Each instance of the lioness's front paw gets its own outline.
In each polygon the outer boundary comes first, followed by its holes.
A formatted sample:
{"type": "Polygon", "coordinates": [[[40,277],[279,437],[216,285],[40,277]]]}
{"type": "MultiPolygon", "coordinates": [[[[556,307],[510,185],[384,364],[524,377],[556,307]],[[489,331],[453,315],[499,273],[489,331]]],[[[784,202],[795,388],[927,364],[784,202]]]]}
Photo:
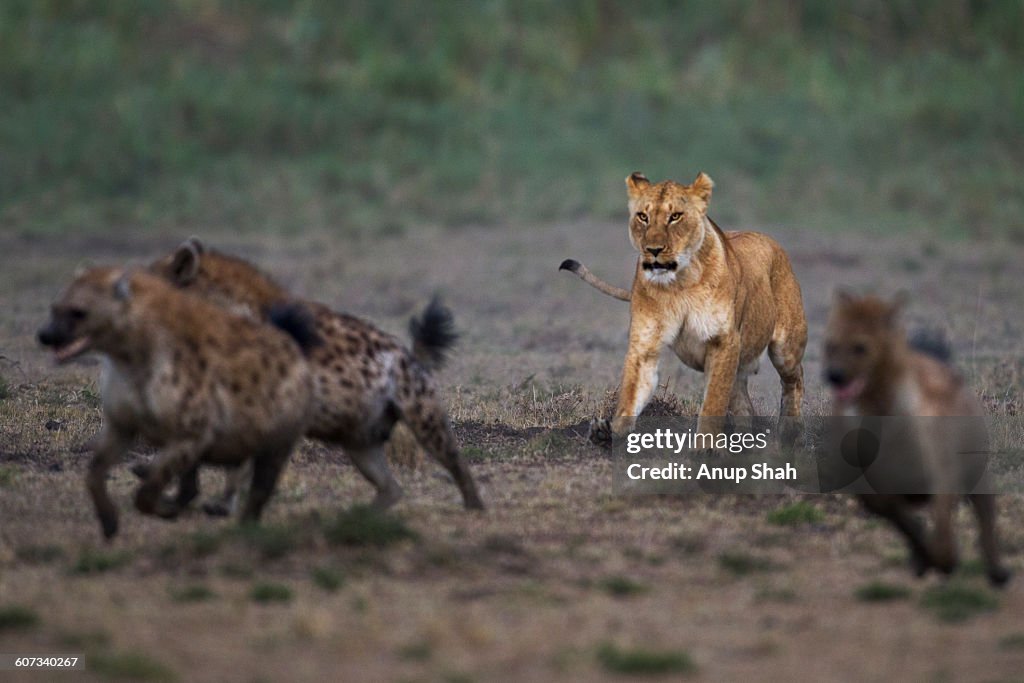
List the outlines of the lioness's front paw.
{"type": "Polygon", "coordinates": [[[595,418],[590,422],[588,437],[591,442],[595,444],[606,448],[610,448],[612,444],[613,433],[610,421],[604,418],[600,419],[595,418]]]}

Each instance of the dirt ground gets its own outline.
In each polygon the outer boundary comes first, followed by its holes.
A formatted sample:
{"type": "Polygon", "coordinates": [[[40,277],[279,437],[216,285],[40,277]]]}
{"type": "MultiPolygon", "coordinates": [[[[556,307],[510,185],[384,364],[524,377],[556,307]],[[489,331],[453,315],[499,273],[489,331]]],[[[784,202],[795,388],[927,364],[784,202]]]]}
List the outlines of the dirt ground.
{"type": "MultiPolygon", "coordinates": [[[[100,426],[95,362],[57,368],[33,340],[49,302],[80,263],[143,262],[171,248],[185,235],[114,234],[61,239],[0,235],[3,302],[0,324],[0,653],[80,653],[89,670],[72,674],[1,672],[2,680],[371,681],[616,680],[645,673],[705,680],[1020,680],[1024,656],[1024,575],[999,592],[988,589],[979,568],[970,511],[961,509],[958,528],[965,568],[951,580],[911,578],[900,539],[846,499],[833,496],[726,496],[623,498],[612,494],[610,459],[573,429],[609,403],[625,350],[628,308],[556,269],[563,257],[576,257],[615,284],[627,284],[633,259],[621,224],[582,223],[525,229],[414,230],[381,238],[341,238],[332,234],[245,237],[195,229],[210,245],[254,259],[297,292],[367,318],[404,337],[406,320],[438,291],[454,310],[462,336],[458,352],[442,374],[453,422],[489,508],[483,515],[462,511],[455,487],[430,462],[398,469],[407,496],[396,508],[400,531],[338,535],[344,509],[369,500],[372,492],[339,452],[305,441],[293,459],[259,531],[238,532],[234,523],[191,512],[174,523],[139,517],[130,506],[133,478],[125,466],[114,473],[111,487],[124,513],[121,536],[104,545],[82,483],[88,440],[100,426]]],[[[805,362],[808,413],[825,410],[819,360],[822,328],[833,286],[910,293],[909,324],[941,328],[953,342],[958,364],[994,414],[1016,415],[1022,398],[1024,249],[1012,244],[769,230],[788,249],[803,288],[811,338],[805,362]]],[[[658,400],[671,408],[694,411],[703,379],[665,356],[658,400]]],[[[1000,522],[1010,568],[1024,569],[1024,500],[1005,497],[1000,522]]],[[[777,411],[778,379],[765,361],[751,391],[762,413],[777,411]]],[[[220,486],[218,472],[202,478],[207,494],[220,486]]]]}

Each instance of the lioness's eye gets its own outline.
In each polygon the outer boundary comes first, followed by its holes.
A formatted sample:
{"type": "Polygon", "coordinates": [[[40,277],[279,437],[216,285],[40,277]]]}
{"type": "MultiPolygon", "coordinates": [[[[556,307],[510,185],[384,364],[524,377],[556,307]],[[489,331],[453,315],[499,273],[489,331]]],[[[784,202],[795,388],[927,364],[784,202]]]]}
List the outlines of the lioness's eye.
{"type": "Polygon", "coordinates": [[[639,220],[643,223],[647,223],[648,221],[648,217],[646,213],[642,212],[638,212],[636,215],[639,220]]]}
{"type": "Polygon", "coordinates": [[[674,222],[680,219],[682,215],[680,212],[676,212],[671,214],[669,218],[669,222],[674,222]]]}
{"type": "Polygon", "coordinates": [[[867,350],[866,346],[862,343],[855,343],[852,348],[852,352],[856,355],[860,356],[865,354],[867,350]]]}

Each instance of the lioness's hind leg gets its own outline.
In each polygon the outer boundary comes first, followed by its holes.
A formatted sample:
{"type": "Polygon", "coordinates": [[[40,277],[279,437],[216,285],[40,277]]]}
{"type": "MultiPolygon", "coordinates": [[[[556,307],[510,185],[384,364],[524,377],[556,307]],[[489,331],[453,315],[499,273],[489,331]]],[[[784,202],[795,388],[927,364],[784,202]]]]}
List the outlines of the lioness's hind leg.
{"type": "Polygon", "coordinates": [[[782,387],[782,392],[780,410],[780,417],[799,417],[801,413],[801,406],[803,394],[803,376],[802,361],[806,340],[806,332],[802,335],[790,335],[787,331],[777,328],[768,346],[768,352],[769,358],[779,375],[782,387]]]}

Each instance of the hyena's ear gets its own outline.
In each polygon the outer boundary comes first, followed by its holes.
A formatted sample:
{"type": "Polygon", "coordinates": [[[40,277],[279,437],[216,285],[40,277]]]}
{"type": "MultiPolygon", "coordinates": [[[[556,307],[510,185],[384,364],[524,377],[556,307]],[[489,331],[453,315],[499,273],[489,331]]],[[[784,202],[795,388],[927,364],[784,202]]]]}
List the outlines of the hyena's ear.
{"type": "Polygon", "coordinates": [[[126,270],[116,280],[113,287],[113,293],[116,300],[121,301],[127,301],[132,297],[131,276],[131,272],[126,270]]]}
{"type": "Polygon", "coordinates": [[[705,173],[702,170],[697,176],[691,185],[691,190],[701,199],[706,203],[709,203],[714,185],[712,179],[705,173]]]}
{"type": "Polygon", "coordinates": [[[643,173],[636,171],[626,178],[625,182],[630,200],[634,200],[644,191],[650,186],[650,182],[643,173]]]}
{"type": "Polygon", "coordinates": [[[77,279],[86,273],[86,272],[94,267],[94,263],[86,258],[78,264],[75,269],[73,273],[73,278],[77,279]]]}
{"type": "Polygon", "coordinates": [[[896,293],[891,301],[887,304],[886,321],[889,325],[895,324],[899,319],[904,309],[909,301],[909,295],[905,290],[901,290],[896,293]]]}
{"type": "Polygon", "coordinates": [[[833,292],[832,298],[834,306],[839,307],[845,306],[851,304],[856,298],[852,293],[847,290],[840,288],[836,288],[833,292]]]}
{"type": "Polygon", "coordinates": [[[180,286],[186,285],[195,280],[199,272],[201,254],[206,250],[198,238],[191,237],[180,245],[173,255],[170,268],[171,275],[174,283],[180,286]]]}

